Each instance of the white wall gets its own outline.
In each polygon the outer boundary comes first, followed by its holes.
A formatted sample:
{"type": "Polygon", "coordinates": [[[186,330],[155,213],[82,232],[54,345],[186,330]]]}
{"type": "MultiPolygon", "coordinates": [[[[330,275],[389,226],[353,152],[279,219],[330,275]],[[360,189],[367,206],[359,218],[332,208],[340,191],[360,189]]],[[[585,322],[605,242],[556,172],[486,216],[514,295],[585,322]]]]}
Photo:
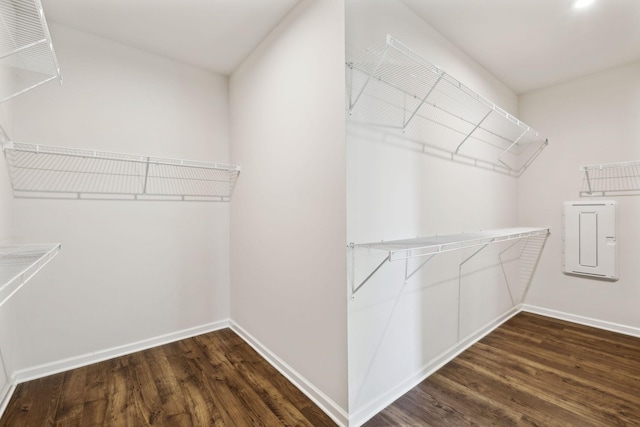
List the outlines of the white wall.
{"type": "Polygon", "coordinates": [[[302,2],[246,60],[230,78],[232,160],[242,165],[243,172],[235,191],[231,219],[231,316],[234,322],[282,362],[285,370],[290,369],[292,378],[337,419],[344,421],[347,407],[347,356],[345,280],[346,275],[345,256],[345,160],[343,104],[344,94],[344,5],[340,0],[306,1],[302,2]]]}
{"type": "MultiPolygon", "coordinates": [[[[229,317],[229,205],[225,203],[39,200],[15,199],[15,236],[25,242],[61,242],[63,246],[59,255],[15,296],[16,370],[26,370],[27,377],[36,366],[51,363],[51,370],[67,367],[61,360],[78,356],[99,357],[107,350],[196,327],[208,328],[229,317]]],[[[206,161],[229,162],[228,123],[228,82],[226,78],[65,27],[51,25],[51,31],[64,76],[65,86],[46,85],[15,100],[13,139],[17,141],[206,161]]]]}
{"type": "MultiPolygon", "coordinates": [[[[0,162],[0,242],[7,240],[13,235],[13,197],[7,170],[6,164],[3,158],[0,162]]],[[[10,100],[0,105],[0,125],[10,137],[13,123],[12,114],[12,104],[10,100]]],[[[9,85],[10,75],[4,70],[0,68],[0,89],[9,85]]],[[[0,145],[2,142],[2,136],[0,136],[0,145]]]]}
{"type": "MultiPolygon", "coordinates": [[[[437,365],[440,356],[455,348],[457,341],[473,335],[508,312],[512,306],[497,256],[505,246],[497,245],[487,249],[459,270],[459,265],[473,251],[461,251],[436,257],[404,286],[404,262],[387,263],[358,292],[349,305],[349,405],[352,422],[355,426],[374,414],[406,391],[437,365]],[[458,300],[461,314],[458,320],[458,300]]],[[[369,126],[347,123],[347,235],[350,242],[361,243],[525,225],[517,222],[517,178],[421,153],[421,147],[411,143],[393,143],[390,132],[369,126]]],[[[398,0],[348,0],[346,12],[346,43],[354,51],[383,43],[389,34],[473,89],[512,113],[516,113],[517,99],[515,94],[440,35],[398,0]]],[[[386,255],[356,249],[350,256],[350,286],[354,277],[358,285],[386,255]]],[[[520,291],[517,262],[509,261],[505,269],[515,293],[520,291]]],[[[512,252],[505,259],[513,259],[512,252]]]]}
{"type": "MultiPolygon", "coordinates": [[[[10,306],[7,304],[0,308],[0,411],[1,409],[3,394],[6,392],[12,372],[11,362],[13,345],[12,340],[12,325],[10,313],[10,306]]],[[[13,234],[13,197],[4,159],[0,159],[0,244],[9,242],[13,234]]],[[[0,124],[9,135],[12,128],[12,106],[11,102],[6,102],[0,105],[0,124]]],[[[4,87],[9,85],[9,78],[8,74],[0,70],[0,86],[4,87]]],[[[1,88],[0,93],[5,93],[1,88]]]]}
{"type": "Polygon", "coordinates": [[[580,166],[636,160],[640,159],[640,62],[632,64],[520,96],[520,110],[523,119],[537,123],[548,132],[550,142],[545,161],[534,165],[520,180],[519,194],[520,220],[524,223],[534,221],[550,225],[553,233],[544,252],[527,301],[530,305],[566,314],[575,320],[606,326],[605,322],[631,327],[640,335],[640,312],[637,307],[640,296],[640,265],[637,260],[640,248],[640,196],[596,198],[592,200],[616,200],[618,204],[619,281],[612,282],[569,276],[562,273],[561,205],[563,201],[578,200],[582,184],[582,174],[578,171],[580,166]]]}

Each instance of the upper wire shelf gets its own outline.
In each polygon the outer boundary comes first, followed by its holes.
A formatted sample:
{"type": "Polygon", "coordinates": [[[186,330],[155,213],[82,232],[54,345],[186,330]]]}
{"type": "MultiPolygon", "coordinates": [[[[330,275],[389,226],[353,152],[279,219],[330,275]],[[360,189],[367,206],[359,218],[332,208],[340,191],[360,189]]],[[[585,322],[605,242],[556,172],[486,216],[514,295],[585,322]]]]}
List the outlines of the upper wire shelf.
{"type": "Polygon", "coordinates": [[[62,83],[60,70],[40,0],[0,0],[0,74],[4,83],[0,86],[0,103],[7,101],[45,83],[57,79],[62,83]]]}
{"type": "Polygon", "coordinates": [[[471,233],[464,233],[435,236],[421,237],[399,240],[359,244],[351,243],[349,248],[363,248],[383,251],[388,254],[365,279],[357,285],[353,282],[352,291],[352,296],[387,262],[402,260],[406,261],[410,259],[429,256],[430,257],[404,279],[407,279],[413,275],[435,255],[464,249],[480,247],[482,249],[488,245],[501,242],[518,240],[535,236],[546,236],[550,233],[549,228],[529,227],[509,228],[488,230],[471,233]]]}
{"type": "Polygon", "coordinates": [[[46,245],[18,245],[0,246],[0,307],[41,269],[52,259],[57,255],[61,248],[61,244],[50,244],[46,245]]]}
{"type": "Polygon", "coordinates": [[[581,166],[579,171],[583,172],[583,181],[580,196],[592,197],[597,196],[636,195],[640,195],[640,161],[635,161],[623,162],[595,165],[581,166]]]}
{"type": "Polygon", "coordinates": [[[353,122],[377,126],[394,131],[406,138],[448,153],[452,159],[474,159],[490,165],[497,171],[518,176],[533,162],[548,142],[532,128],[496,105],[478,94],[392,37],[388,35],[386,44],[368,49],[347,60],[348,114],[353,122]]]}
{"type": "Polygon", "coordinates": [[[230,201],[235,184],[240,172],[240,166],[187,160],[172,159],[33,144],[13,142],[4,142],[3,148],[15,197],[30,198],[54,198],[187,201],[230,201]]]}

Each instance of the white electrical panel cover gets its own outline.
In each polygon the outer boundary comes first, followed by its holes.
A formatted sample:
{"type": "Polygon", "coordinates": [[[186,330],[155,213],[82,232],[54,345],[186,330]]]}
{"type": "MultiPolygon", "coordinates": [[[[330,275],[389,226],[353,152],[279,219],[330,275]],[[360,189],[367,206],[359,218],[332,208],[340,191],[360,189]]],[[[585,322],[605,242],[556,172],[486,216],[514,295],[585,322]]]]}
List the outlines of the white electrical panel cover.
{"type": "Polygon", "coordinates": [[[563,271],[568,274],[581,275],[610,280],[618,280],[617,257],[617,202],[613,201],[579,201],[573,202],[569,201],[563,203],[563,271]]]}

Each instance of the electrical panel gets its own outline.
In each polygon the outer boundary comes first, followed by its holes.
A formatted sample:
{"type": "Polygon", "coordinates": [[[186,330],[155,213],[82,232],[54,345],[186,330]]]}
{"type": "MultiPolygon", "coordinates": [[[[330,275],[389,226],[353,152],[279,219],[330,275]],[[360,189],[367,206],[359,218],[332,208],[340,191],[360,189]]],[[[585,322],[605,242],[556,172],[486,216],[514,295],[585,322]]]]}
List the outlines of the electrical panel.
{"type": "Polygon", "coordinates": [[[569,201],[563,203],[563,270],[566,274],[587,276],[609,280],[618,280],[617,256],[618,249],[617,234],[617,201],[579,201],[573,202],[569,201]]]}

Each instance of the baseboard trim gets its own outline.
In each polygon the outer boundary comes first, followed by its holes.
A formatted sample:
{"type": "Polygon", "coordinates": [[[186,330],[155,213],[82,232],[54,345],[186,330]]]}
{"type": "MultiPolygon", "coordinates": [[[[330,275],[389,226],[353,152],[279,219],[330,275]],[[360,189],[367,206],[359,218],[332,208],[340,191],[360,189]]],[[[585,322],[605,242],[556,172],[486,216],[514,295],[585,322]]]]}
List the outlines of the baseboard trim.
{"type": "Polygon", "coordinates": [[[349,418],[347,412],[321,391],[294,369],[281,359],[247,331],[234,321],[230,319],[230,328],[255,350],[270,364],[284,376],[310,399],[335,422],[340,426],[344,427],[348,426],[349,418]]]}
{"type": "Polygon", "coordinates": [[[1,418],[9,403],[17,385],[14,378],[10,378],[0,394],[0,418],[1,418]]]}
{"type": "Polygon", "coordinates": [[[14,383],[18,384],[62,372],[118,357],[145,350],[162,345],[229,327],[229,319],[218,321],[170,333],[124,345],[68,358],[48,363],[17,371],[14,375],[14,383]]]}
{"type": "Polygon", "coordinates": [[[564,312],[526,304],[522,306],[522,311],[567,321],[574,323],[628,335],[640,338],[640,328],[630,326],[601,320],[584,316],[577,315],[564,312]]]}
{"type": "Polygon", "coordinates": [[[349,426],[357,427],[362,425],[388,406],[398,399],[446,364],[515,315],[522,311],[521,304],[512,308],[487,324],[455,345],[446,350],[438,356],[425,363],[418,371],[384,394],[380,396],[352,414],[351,413],[349,426]]]}

